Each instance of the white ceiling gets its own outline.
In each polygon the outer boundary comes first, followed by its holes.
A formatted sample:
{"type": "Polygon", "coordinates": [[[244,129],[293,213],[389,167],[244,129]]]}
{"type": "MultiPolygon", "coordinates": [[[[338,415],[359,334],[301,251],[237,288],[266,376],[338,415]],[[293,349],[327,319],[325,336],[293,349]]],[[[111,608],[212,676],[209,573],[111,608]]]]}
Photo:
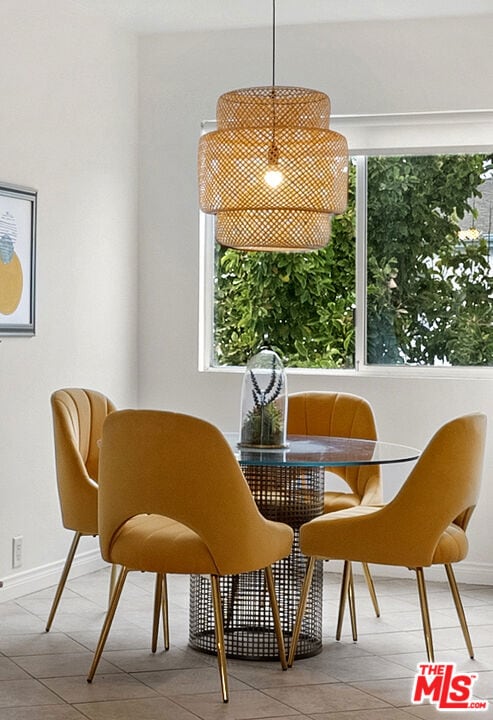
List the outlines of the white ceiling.
{"type": "MultiPolygon", "coordinates": [[[[272,21],[272,0],[66,0],[80,6],[93,15],[103,17],[120,26],[139,33],[168,32],[208,29],[222,29],[270,25],[272,21]]],[[[276,25],[285,25],[307,23],[416,18],[493,14],[493,0],[276,0],[276,25]]]]}

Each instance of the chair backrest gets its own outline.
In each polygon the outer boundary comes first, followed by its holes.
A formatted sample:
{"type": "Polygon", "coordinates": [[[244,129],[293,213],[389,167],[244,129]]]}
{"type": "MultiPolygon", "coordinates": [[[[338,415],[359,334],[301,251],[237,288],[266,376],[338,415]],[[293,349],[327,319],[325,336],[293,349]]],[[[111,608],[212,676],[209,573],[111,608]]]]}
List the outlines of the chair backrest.
{"type": "Polygon", "coordinates": [[[97,534],[98,527],[97,516],[97,489],[99,454],[98,442],[101,438],[103,423],[108,414],[116,409],[109,399],[99,392],[80,388],[66,388],[55,391],[51,397],[58,490],[64,527],[88,534],[97,534]]]}
{"type": "MultiPolygon", "coordinates": [[[[377,433],[375,420],[371,405],[363,398],[349,393],[331,392],[303,392],[288,395],[288,403],[287,434],[308,435],[320,435],[377,440],[377,433]]],[[[326,468],[341,477],[361,500],[362,504],[378,504],[382,502],[382,486],[380,466],[363,466],[359,467],[332,467],[326,468]]]]}
{"type": "Polygon", "coordinates": [[[427,565],[431,563],[437,543],[445,529],[453,522],[465,529],[478,500],[482,474],[487,423],[485,413],[474,413],[454,419],[442,426],[431,439],[399,492],[379,513],[381,526],[396,529],[392,534],[393,543],[386,542],[392,555],[392,543],[400,556],[407,554],[406,562],[410,567],[427,565]]]}
{"type": "Polygon", "coordinates": [[[272,523],[261,515],[238,463],[227,441],[217,428],[205,421],[188,415],[158,410],[122,410],[110,415],[104,424],[100,464],[99,491],[99,535],[103,558],[111,562],[111,544],[114,534],[130,518],[140,514],[159,514],[178,521],[195,531],[208,546],[220,574],[229,574],[265,567],[272,562],[271,532],[272,523]]]}

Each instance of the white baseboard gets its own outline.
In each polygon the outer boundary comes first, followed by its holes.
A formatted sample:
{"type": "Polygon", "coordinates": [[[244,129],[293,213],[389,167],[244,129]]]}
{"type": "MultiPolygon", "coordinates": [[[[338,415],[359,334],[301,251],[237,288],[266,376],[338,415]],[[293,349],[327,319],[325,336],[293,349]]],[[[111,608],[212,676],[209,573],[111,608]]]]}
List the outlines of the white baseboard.
{"type": "MultiPolygon", "coordinates": [[[[57,584],[64,565],[64,559],[56,562],[18,573],[3,578],[3,588],[0,584],[0,602],[8,601],[52,586],[57,584]]],[[[493,564],[476,563],[464,561],[453,566],[458,583],[485,585],[493,585],[493,564]]],[[[109,566],[102,559],[98,548],[92,550],[78,554],[74,560],[69,578],[75,578],[109,566]]],[[[371,565],[372,577],[407,578],[413,577],[407,569],[393,566],[371,565]]],[[[425,569],[426,580],[446,582],[446,575],[442,566],[433,566],[425,569]]],[[[339,561],[331,561],[324,564],[324,571],[329,572],[340,572],[343,564],[339,561]]],[[[353,567],[355,574],[361,573],[361,566],[354,562],[353,567]]]]}
{"type": "MultiPolygon", "coordinates": [[[[65,561],[61,560],[28,570],[19,572],[3,578],[3,585],[0,589],[0,602],[8,601],[56,585],[59,580],[65,561]]],[[[69,580],[109,566],[102,560],[99,548],[84,552],[78,553],[74,559],[70,573],[69,580]]]]}
{"type": "MultiPolygon", "coordinates": [[[[493,585],[493,564],[489,563],[477,563],[464,561],[453,565],[453,569],[458,583],[482,585],[493,585]]],[[[402,567],[378,565],[371,565],[371,572],[373,577],[404,578],[409,578],[413,576],[410,571],[402,567]]],[[[443,566],[435,565],[424,569],[426,579],[430,581],[436,581],[447,582],[445,571],[443,566]]],[[[338,561],[331,561],[324,564],[324,570],[327,572],[338,572],[342,570],[342,562],[338,561]]],[[[362,574],[361,564],[357,563],[353,563],[353,570],[355,574],[362,574]]]]}

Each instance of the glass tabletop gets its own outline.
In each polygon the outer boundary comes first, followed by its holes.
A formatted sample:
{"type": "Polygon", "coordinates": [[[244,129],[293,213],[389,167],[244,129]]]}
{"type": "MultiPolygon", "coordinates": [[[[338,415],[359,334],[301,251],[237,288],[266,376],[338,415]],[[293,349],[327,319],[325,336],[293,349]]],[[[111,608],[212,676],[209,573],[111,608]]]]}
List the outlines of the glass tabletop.
{"type": "Polygon", "coordinates": [[[320,467],[351,466],[408,462],[416,460],[420,454],[419,450],[412,447],[380,441],[374,441],[352,438],[317,436],[302,436],[292,435],[288,436],[288,446],[284,448],[251,448],[239,447],[238,442],[239,437],[237,433],[224,433],[238,460],[242,465],[255,466],[289,466],[320,467]]]}

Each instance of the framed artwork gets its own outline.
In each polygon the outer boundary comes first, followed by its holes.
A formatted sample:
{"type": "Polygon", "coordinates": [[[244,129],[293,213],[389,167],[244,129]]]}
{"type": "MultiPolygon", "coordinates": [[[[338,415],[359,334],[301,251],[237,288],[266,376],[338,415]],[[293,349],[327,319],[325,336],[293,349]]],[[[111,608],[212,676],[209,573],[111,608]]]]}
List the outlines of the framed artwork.
{"type": "Polygon", "coordinates": [[[0,183],[0,336],[32,336],[35,332],[35,260],[37,192],[32,189],[9,185],[0,183]]]}

